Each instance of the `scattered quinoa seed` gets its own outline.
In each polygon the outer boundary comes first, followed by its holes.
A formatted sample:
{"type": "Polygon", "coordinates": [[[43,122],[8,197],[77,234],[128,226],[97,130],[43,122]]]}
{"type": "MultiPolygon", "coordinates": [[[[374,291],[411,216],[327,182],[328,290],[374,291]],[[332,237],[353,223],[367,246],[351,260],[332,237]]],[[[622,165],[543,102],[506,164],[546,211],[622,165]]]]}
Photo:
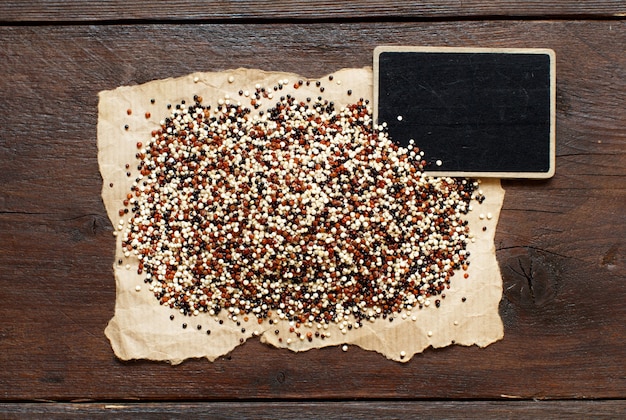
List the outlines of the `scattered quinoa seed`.
{"type": "MultiPolygon", "coordinates": [[[[391,141],[384,126],[374,124],[369,102],[361,99],[341,107],[320,97],[300,99],[280,91],[289,82],[283,79],[272,89],[257,85],[249,91],[238,91],[242,104],[226,96],[211,107],[195,95],[193,103],[167,104],[168,114],[148,139],[137,143],[138,174],[119,214],[129,216],[122,237],[123,254],[135,256],[151,292],[159,303],[189,317],[203,313],[218,317],[221,313],[240,325],[240,320],[271,324],[279,319],[293,322],[291,333],[301,340],[329,337],[328,326],[336,322],[343,333],[380,318],[392,321],[405,311],[429,306],[432,297],[437,308],[442,304],[439,299],[458,270],[467,268],[469,228],[464,218],[478,183],[464,179],[424,177],[425,158],[416,146],[401,147],[391,141]]],[[[295,89],[306,84],[298,79],[295,89]]],[[[323,92],[320,80],[314,83],[323,92]]]]}

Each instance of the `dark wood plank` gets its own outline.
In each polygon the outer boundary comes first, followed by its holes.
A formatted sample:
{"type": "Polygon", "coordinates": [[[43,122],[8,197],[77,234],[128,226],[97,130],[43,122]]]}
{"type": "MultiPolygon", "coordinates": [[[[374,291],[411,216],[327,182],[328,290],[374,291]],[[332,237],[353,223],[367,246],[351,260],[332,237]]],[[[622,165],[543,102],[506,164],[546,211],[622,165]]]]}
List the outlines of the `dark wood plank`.
{"type": "Polygon", "coordinates": [[[460,2],[452,0],[419,2],[402,0],[394,1],[317,1],[289,0],[277,2],[253,0],[203,1],[197,0],[158,1],[146,2],[135,0],[128,1],[114,0],[103,2],[91,2],[83,0],[38,0],[26,2],[18,0],[11,0],[0,3],[0,22],[43,22],[143,20],[216,20],[233,21],[266,19],[270,20],[281,19],[309,20],[314,19],[371,19],[412,18],[423,19],[461,17],[599,17],[611,18],[625,16],[626,6],[621,0],[597,0],[581,2],[576,0],[567,0],[555,2],[547,2],[504,0],[489,2],[481,0],[471,0],[460,2]]]}
{"type": "Polygon", "coordinates": [[[626,248],[625,184],[626,56],[626,21],[597,21],[466,21],[462,22],[400,23],[221,25],[152,25],[0,27],[0,254],[1,316],[0,335],[0,398],[6,400],[135,400],[217,399],[500,398],[504,395],[526,398],[622,398],[626,395],[625,348],[626,248]],[[444,45],[486,47],[548,47],[556,50],[558,75],[557,172],[551,181],[504,181],[507,194],[495,241],[506,287],[500,310],[505,324],[505,339],[485,349],[454,347],[424,353],[405,365],[353,348],[346,354],[336,347],[296,354],[250,342],[218,361],[192,360],[175,367],[144,361],[122,363],[115,358],[103,333],[114,307],[113,251],[114,242],[99,194],[101,186],[96,157],[97,91],[198,71],[222,70],[240,66],[296,72],[312,78],[340,68],[370,65],[374,46],[389,42],[408,45],[444,45]]]}
{"type": "Polygon", "coordinates": [[[182,415],[196,417],[208,417],[212,419],[269,418],[276,419],[311,418],[337,419],[354,418],[458,418],[462,419],[475,418],[487,419],[568,418],[616,418],[622,416],[626,410],[626,400],[607,401],[501,401],[497,402],[477,401],[463,401],[379,402],[257,402],[173,403],[135,403],[131,404],[103,403],[62,404],[54,403],[43,404],[39,403],[0,404],[0,416],[30,418],[34,416],[50,419],[82,417],[97,418],[168,418],[182,415]]]}

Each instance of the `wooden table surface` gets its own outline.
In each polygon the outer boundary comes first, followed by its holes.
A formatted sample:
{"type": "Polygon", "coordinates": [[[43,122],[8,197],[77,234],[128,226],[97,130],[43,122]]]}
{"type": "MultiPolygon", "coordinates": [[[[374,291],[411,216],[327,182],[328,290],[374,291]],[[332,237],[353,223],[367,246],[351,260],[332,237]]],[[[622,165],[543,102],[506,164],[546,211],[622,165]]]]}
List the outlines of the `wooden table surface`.
{"type": "Polygon", "coordinates": [[[613,416],[626,413],[626,3],[622,1],[432,1],[417,5],[411,1],[287,2],[237,1],[101,2],[37,0],[26,4],[11,0],[0,3],[0,362],[0,417],[35,414],[46,417],[103,414],[171,416],[178,412],[217,417],[400,417],[420,415],[428,417],[613,416]],[[97,161],[96,131],[98,91],[199,71],[217,71],[238,67],[295,72],[313,78],[341,68],[371,65],[373,48],[380,44],[473,47],[542,47],[555,49],[557,60],[557,166],[555,178],[545,181],[502,181],[507,194],[496,234],[496,248],[505,286],[500,311],[505,327],[505,339],[484,349],[455,346],[427,351],[405,364],[388,361],[378,354],[353,348],[347,354],[335,347],[298,354],[271,348],[252,340],[217,361],[191,360],[177,366],[145,361],[121,362],[115,357],[103,332],[114,311],[115,286],[112,268],[115,242],[100,195],[102,184],[97,161]]]}

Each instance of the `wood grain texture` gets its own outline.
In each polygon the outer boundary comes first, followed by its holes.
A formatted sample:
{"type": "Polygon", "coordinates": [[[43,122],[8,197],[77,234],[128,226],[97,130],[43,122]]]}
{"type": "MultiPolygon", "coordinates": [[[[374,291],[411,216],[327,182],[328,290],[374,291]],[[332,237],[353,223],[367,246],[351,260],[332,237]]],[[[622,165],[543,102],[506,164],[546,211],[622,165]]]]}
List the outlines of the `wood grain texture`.
{"type": "Polygon", "coordinates": [[[512,396],[523,398],[626,398],[626,328],[626,241],[625,190],[626,162],[626,55],[626,21],[466,21],[450,22],[272,24],[0,26],[0,233],[0,282],[2,298],[0,333],[0,400],[109,400],[366,399],[500,399],[512,396]],[[505,294],[500,307],[505,326],[505,339],[485,349],[456,347],[427,351],[405,365],[387,361],[380,355],[351,348],[347,354],[334,347],[297,354],[271,348],[252,341],[213,363],[194,359],[175,367],[146,361],[121,362],[116,359],[102,331],[113,314],[115,291],[113,272],[114,238],[100,196],[101,181],[96,158],[97,93],[102,90],[200,71],[217,71],[240,66],[299,73],[313,78],[339,68],[371,65],[373,47],[382,44],[492,47],[553,47],[557,56],[557,166],[555,178],[545,181],[505,181],[506,197],[496,236],[497,255],[503,273],[505,294]]]}
{"type": "Polygon", "coordinates": [[[46,403],[0,404],[0,416],[13,417],[44,417],[48,419],[64,419],[77,417],[126,419],[127,418],[172,418],[184,413],[186,417],[220,419],[265,418],[282,419],[305,418],[309,419],[390,418],[469,419],[474,418],[489,419],[568,418],[585,418],[604,419],[619,418],[626,410],[626,400],[612,401],[502,401],[498,402],[476,401],[456,402],[444,401],[398,402],[226,402],[204,403],[134,403],[130,404],[104,403],[88,403],[72,404],[46,403]]]}
{"type": "Polygon", "coordinates": [[[413,1],[320,1],[312,2],[300,0],[271,1],[255,0],[204,1],[196,0],[156,1],[147,2],[136,0],[127,1],[113,0],[94,2],[82,0],[38,0],[32,1],[10,0],[0,3],[0,22],[64,22],[152,20],[220,20],[227,21],[284,19],[289,20],[350,19],[433,19],[467,17],[581,17],[606,18],[623,17],[626,13],[626,4],[620,0],[597,0],[581,2],[577,0],[565,0],[556,2],[504,0],[487,2],[479,0],[454,1],[450,0],[417,2],[413,1]]]}

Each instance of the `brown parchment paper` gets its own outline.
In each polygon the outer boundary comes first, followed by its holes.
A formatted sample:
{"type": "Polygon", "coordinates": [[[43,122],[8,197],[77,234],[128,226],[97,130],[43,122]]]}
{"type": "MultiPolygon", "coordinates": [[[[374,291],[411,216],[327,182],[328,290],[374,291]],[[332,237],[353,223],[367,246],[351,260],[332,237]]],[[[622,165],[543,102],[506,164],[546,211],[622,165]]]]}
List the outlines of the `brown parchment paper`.
{"type": "MultiPolygon", "coordinates": [[[[437,348],[453,344],[487,346],[503,337],[503,326],[497,310],[503,289],[495,254],[494,235],[505,192],[497,179],[482,179],[480,188],[487,199],[482,203],[472,202],[473,210],[467,216],[473,237],[468,249],[471,254],[467,280],[460,271],[452,277],[450,289],[445,291],[446,297],[436,309],[433,297],[429,306],[396,316],[393,322],[381,319],[374,322],[364,321],[363,327],[342,333],[340,327],[334,324],[321,331],[328,337],[307,342],[289,332],[289,321],[283,320],[259,325],[254,316],[238,326],[223,314],[223,323],[207,314],[189,317],[160,305],[137,271],[138,260],[132,256],[126,258],[120,247],[129,216],[119,217],[123,200],[137,176],[137,142],[147,143],[151,133],[170,112],[165,105],[180,103],[181,99],[193,104],[194,95],[202,96],[205,104],[213,104],[228,94],[233,101],[244,100],[238,94],[239,89],[253,92],[256,84],[267,87],[274,87],[279,80],[288,81],[278,96],[290,93],[303,101],[307,96],[316,97],[320,94],[314,82],[295,91],[293,84],[304,77],[287,73],[272,73],[250,69],[238,69],[229,71],[210,73],[194,73],[180,78],[160,80],[99,93],[98,160],[103,182],[102,196],[107,212],[116,232],[116,256],[113,266],[116,283],[115,314],[104,331],[119,359],[152,359],[177,364],[188,358],[204,357],[211,361],[230,352],[248,338],[257,337],[264,343],[298,352],[325,346],[353,345],[378,352],[390,359],[403,362],[430,346],[437,348]]],[[[370,68],[341,70],[333,73],[333,82],[326,76],[320,79],[325,87],[324,99],[333,100],[337,105],[351,103],[361,98],[372,99],[372,72],[370,68]]],[[[275,100],[264,102],[260,110],[274,104],[275,100]]]]}

